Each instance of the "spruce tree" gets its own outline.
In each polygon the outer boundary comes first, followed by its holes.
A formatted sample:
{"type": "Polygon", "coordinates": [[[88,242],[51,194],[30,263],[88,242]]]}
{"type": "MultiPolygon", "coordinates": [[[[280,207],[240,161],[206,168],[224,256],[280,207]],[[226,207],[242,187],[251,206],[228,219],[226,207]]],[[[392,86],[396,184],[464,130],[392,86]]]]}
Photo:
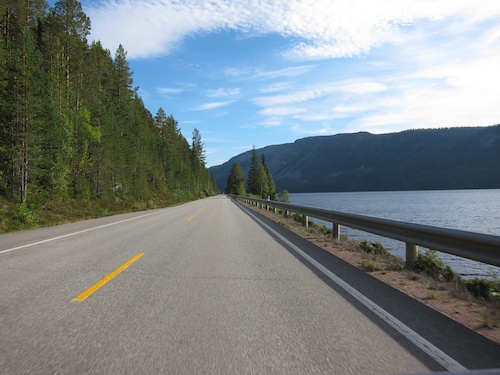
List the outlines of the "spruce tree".
{"type": "Polygon", "coordinates": [[[267,165],[265,154],[262,154],[261,161],[261,163],[264,169],[265,173],[267,186],[265,199],[269,198],[271,200],[276,200],[276,189],[273,177],[272,176],[267,165]]]}
{"type": "Polygon", "coordinates": [[[193,170],[193,174],[195,179],[195,183],[198,190],[200,189],[202,176],[202,171],[205,166],[205,152],[203,148],[203,143],[201,140],[201,135],[198,129],[194,128],[192,135],[191,154],[191,162],[193,170]]]}
{"type": "Polygon", "coordinates": [[[261,186],[259,173],[260,165],[258,158],[257,152],[254,146],[251,152],[250,166],[248,173],[248,186],[247,190],[249,194],[256,195],[260,195],[261,186]]]}
{"type": "Polygon", "coordinates": [[[226,187],[226,194],[233,194],[242,196],[246,196],[245,181],[245,176],[242,169],[240,164],[236,162],[232,166],[231,171],[228,177],[226,187]]]}

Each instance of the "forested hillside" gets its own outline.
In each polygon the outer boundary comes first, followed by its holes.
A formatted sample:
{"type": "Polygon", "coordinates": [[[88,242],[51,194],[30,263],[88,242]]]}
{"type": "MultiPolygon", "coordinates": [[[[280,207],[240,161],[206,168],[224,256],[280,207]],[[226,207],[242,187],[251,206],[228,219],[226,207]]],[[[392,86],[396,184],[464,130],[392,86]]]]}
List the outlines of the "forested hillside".
{"type": "MultiPolygon", "coordinates": [[[[277,191],[285,189],[291,192],[368,191],[448,189],[500,188],[500,125],[488,127],[455,128],[437,129],[411,130],[395,133],[376,135],[365,132],[299,139],[293,143],[266,147],[257,151],[266,155],[268,167],[274,178],[277,191]]],[[[250,151],[233,158],[223,165],[210,168],[220,188],[224,185],[232,165],[237,161],[246,174],[248,170],[250,151]]]]}
{"type": "Polygon", "coordinates": [[[133,84],[133,77],[126,58],[126,52],[120,45],[113,57],[99,42],[88,43],[87,38],[91,29],[91,21],[82,10],[81,4],[75,0],[61,0],[49,9],[45,0],[26,1],[16,0],[1,0],[0,17],[0,220],[3,228],[10,226],[8,217],[25,220],[62,205],[73,205],[85,211],[99,205],[104,213],[132,208],[152,207],[195,198],[216,192],[215,182],[206,168],[203,146],[199,132],[195,129],[190,143],[184,138],[175,119],[160,108],[154,117],[145,107],[133,84]]]}

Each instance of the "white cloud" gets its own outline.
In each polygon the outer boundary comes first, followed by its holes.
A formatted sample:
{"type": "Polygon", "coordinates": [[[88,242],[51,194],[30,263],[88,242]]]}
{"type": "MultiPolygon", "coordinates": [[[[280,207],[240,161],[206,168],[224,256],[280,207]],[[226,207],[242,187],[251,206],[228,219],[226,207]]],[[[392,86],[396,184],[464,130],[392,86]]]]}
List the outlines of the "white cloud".
{"type": "Polygon", "coordinates": [[[181,93],[185,91],[185,89],[179,88],[168,88],[164,87],[162,88],[157,88],[156,90],[159,94],[168,95],[177,94],[181,93]]]}
{"type": "Polygon", "coordinates": [[[283,123],[283,122],[282,118],[275,116],[273,117],[271,117],[261,122],[259,125],[266,127],[278,127],[282,125],[283,123]]]}
{"type": "Polygon", "coordinates": [[[291,83],[289,82],[281,82],[273,84],[272,84],[260,89],[259,91],[263,93],[272,93],[286,90],[291,88],[291,83]]]}
{"type": "MultiPolygon", "coordinates": [[[[192,96],[198,95],[208,102],[193,109],[203,111],[225,108],[229,112],[242,111],[230,122],[239,129],[272,128],[269,133],[284,133],[282,129],[290,129],[295,134],[306,135],[365,130],[380,133],[406,129],[451,126],[480,126],[500,123],[500,108],[498,101],[500,91],[500,0],[221,0],[204,1],[196,0],[96,0],[89,3],[96,8],[85,10],[92,20],[93,36],[101,39],[105,47],[114,50],[121,41],[131,59],[144,58],[177,52],[186,38],[217,32],[234,31],[244,36],[279,36],[284,38],[261,39],[263,48],[279,48],[281,55],[265,50],[252,50],[263,60],[241,59],[235,54],[231,69],[219,65],[209,72],[209,82],[197,86],[215,88],[207,91],[180,86],[159,88],[158,93],[172,96],[189,91],[191,95],[172,104],[178,110],[193,110],[192,96]],[[283,56],[300,62],[278,61],[283,56]],[[235,101],[242,97],[250,94],[250,100],[235,101]],[[285,42],[276,47],[276,40],[285,42]],[[250,125],[240,126],[241,120],[250,125]],[[244,107],[249,103],[255,107],[244,107]]],[[[221,114],[220,110],[209,113],[204,123],[221,114]]],[[[194,80],[205,73],[200,71],[196,77],[188,77],[184,82],[194,80]]]]}
{"type": "Polygon", "coordinates": [[[296,91],[291,93],[279,95],[269,96],[265,96],[257,97],[253,99],[254,103],[262,107],[268,107],[272,106],[285,105],[297,103],[304,102],[321,97],[330,92],[334,90],[331,88],[325,88],[319,87],[317,88],[310,88],[296,91]]]}
{"type": "Polygon", "coordinates": [[[214,98],[232,96],[236,96],[240,94],[240,90],[239,88],[235,88],[229,89],[220,88],[216,90],[210,90],[207,92],[207,96],[210,97],[214,98]]]}
{"type": "Polygon", "coordinates": [[[259,72],[254,75],[254,78],[259,79],[272,79],[284,77],[294,77],[299,76],[310,71],[313,65],[306,65],[304,66],[290,67],[278,70],[273,71],[269,71],[259,72]]]}
{"type": "Polygon", "coordinates": [[[334,93],[344,93],[360,95],[383,92],[387,89],[385,85],[380,83],[374,82],[356,80],[352,82],[348,81],[332,82],[325,84],[308,87],[301,89],[294,90],[290,93],[278,95],[259,96],[253,99],[254,103],[262,107],[280,106],[285,105],[305,102],[316,99],[321,98],[334,93]]]}
{"type": "Polygon", "coordinates": [[[201,111],[214,109],[226,106],[232,103],[234,101],[229,101],[213,102],[205,103],[197,107],[196,110],[197,110],[201,111]]]}
{"type": "Polygon", "coordinates": [[[366,53],[376,46],[397,41],[403,27],[416,24],[420,20],[438,20],[448,17],[460,17],[466,22],[476,22],[500,14],[500,2],[496,0],[437,0],[433,1],[411,0],[388,0],[382,1],[362,0],[216,0],[208,2],[193,0],[149,0],[145,1],[127,0],[102,1],[87,4],[85,10],[92,20],[92,37],[101,40],[104,46],[114,51],[121,42],[127,51],[129,58],[142,58],[167,54],[175,50],[183,39],[190,35],[226,30],[231,30],[254,35],[276,34],[301,40],[283,53],[289,57],[305,60],[355,56],[366,53]]]}

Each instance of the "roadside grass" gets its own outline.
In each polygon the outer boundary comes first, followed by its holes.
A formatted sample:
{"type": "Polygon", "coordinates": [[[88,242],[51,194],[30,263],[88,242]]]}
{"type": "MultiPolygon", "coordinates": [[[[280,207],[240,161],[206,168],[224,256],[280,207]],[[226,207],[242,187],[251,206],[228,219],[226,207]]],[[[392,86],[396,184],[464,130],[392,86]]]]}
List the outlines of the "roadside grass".
{"type": "Polygon", "coordinates": [[[90,219],[137,211],[166,207],[170,206],[191,200],[186,197],[180,197],[173,194],[165,194],[163,195],[153,195],[147,199],[126,197],[118,195],[96,199],[75,199],[54,197],[46,199],[42,202],[32,202],[17,204],[5,200],[0,197],[0,233],[5,233],[37,228],[90,219]]]}

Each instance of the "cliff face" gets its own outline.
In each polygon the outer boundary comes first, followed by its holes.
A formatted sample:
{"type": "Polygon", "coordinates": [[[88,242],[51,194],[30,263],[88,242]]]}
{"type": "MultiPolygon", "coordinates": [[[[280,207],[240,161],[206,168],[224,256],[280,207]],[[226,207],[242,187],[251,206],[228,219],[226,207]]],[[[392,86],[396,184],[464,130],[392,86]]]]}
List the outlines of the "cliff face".
{"type": "MultiPolygon", "coordinates": [[[[266,147],[258,150],[259,156],[264,153],[278,190],[286,189],[291,192],[350,191],[453,189],[486,188],[500,188],[500,125],[487,127],[412,130],[380,135],[374,135],[366,132],[299,139],[293,143],[266,147]]],[[[224,164],[209,168],[222,192],[225,188],[227,177],[234,162],[239,162],[246,174],[248,169],[250,158],[250,151],[234,157],[224,164]]]]}

